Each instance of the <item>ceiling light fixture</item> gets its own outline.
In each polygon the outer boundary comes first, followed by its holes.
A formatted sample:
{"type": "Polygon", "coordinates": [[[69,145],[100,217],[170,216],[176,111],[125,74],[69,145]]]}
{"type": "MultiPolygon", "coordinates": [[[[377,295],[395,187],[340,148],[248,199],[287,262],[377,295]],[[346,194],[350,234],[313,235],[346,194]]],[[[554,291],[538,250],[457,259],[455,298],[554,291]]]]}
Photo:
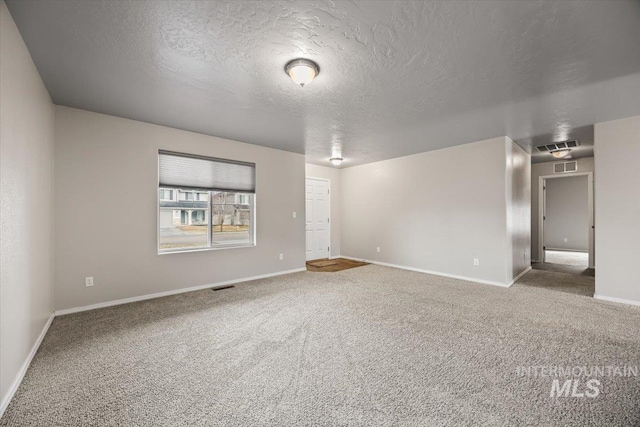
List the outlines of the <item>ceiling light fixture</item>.
{"type": "Polygon", "coordinates": [[[331,158],[329,159],[331,163],[335,166],[339,166],[343,161],[342,154],[342,143],[338,142],[333,142],[331,146],[331,158]]]}
{"type": "Polygon", "coordinates": [[[564,158],[569,155],[569,154],[571,150],[567,149],[563,149],[565,150],[559,150],[551,152],[551,154],[554,158],[558,158],[559,159],[564,158]]]}
{"type": "Polygon", "coordinates": [[[314,62],[307,59],[294,59],[286,64],[285,71],[295,83],[303,87],[311,82],[319,73],[319,66],[314,62]]]}

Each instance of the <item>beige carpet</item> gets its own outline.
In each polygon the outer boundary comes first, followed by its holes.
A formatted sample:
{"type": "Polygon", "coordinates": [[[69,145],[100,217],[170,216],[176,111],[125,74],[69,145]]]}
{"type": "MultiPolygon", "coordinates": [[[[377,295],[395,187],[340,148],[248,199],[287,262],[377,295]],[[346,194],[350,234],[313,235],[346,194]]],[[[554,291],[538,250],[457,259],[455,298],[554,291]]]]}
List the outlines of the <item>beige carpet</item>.
{"type": "Polygon", "coordinates": [[[588,269],[566,266],[560,266],[561,268],[566,267],[568,271],[560,271],[553,269],[554,264],[541,263],[533,264],[534,270],[529,273],[518,282],[515,286],[530,286],[553,291],[556,291],[592,297],[595,293],[595,279],[593,269],[588,269]],[[579,271],[571,271],[570,268],[577,268],[579,271]]]}
{"type": "Polygon", "coordinates": [[[550,271],[555,272],[595,277],[595,269],[576,266],[564,265],[560,264],[544,263],[532,263],[532,267],[535,269],[550,271]]]}
{"type": "Polygon", "coordinates": [[[640,391],[638,378],[603,377],[600,396],[593,398],[550,397],[552,379],[517,376],[518,366],[640,365],[640,309],[596,300],[584,296],[532,286],[569,280],[561,273],[534,270],[510,289],[371,265],[329,274],[306,272],[247,283],[217,292],[207,290],[56,318],[0,426],[291,426],[295,425],[424,426],[640,426],[640,391]]]}

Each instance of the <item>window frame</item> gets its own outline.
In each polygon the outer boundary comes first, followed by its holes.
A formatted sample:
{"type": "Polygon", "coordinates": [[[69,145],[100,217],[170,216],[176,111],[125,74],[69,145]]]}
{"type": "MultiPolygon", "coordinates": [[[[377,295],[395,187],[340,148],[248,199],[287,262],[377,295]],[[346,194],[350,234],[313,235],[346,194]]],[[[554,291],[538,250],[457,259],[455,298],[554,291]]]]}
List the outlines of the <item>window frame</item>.
{"type": "Polygon", "coordinates": [[[157,243],[156,248],[158,255],[177,253],[253,247],[257,246],[257,217],[258,205],[257,200],[256,163],[250,162],[158,149],[158,164],[157,189],[174,189],[173,200],[160,201],[160,191],[156,191],[157,203],[157,243]],[[161,211],[171,208],[179,211],[183,209],[190,210],[189,206],[181,206],[181,201],[186,205],[201,208],[204,200],[200,200],[199,193],[206,195],[206,205],[204,209],[207,220],[207,241],[206,246],[161,249],[161,211]],[[248,239],[244,239],[241,243],[219,244],[213,244],[213,194],[218,192],[249,194],[249,222],[248,239]],[[180,192],[190,192],[194,195],[192,200],[180,200],[180,192]],[[223,169],[210,171],[210,165],[203,165],[197,161],[204,161],[223,169]],[[175,202],[177,206],[162,206],[161,202],[175,202]],[[236,178],[229,182],[229,176],[236,178]],[[211,176],[207,177],[210,172],[211,176]]]}
{"type": "MultiPolygon", "coordinates": [[[[208,196],[207,208],[205,210],[205,216],[208,217],[207,226],[207,246],[161,249],[160,223],[161,201],[175,201],[160,199],[160,189],[166,189],[168,188],[158,187],[157,196],[157,245],[156,247],[158,255],[164,255],[180,253],[210,251],[256,247],[257,245],[256,219],[257,205],[257,194],[247,192],[224,190],[210,190],[186,189],[174,189],[178,195],[178,190],[188,191],[195,195],[198,192],[206,192],[208,196]],[[219,244],[214,246],[213,241],[213,224],[212,213],[213,199],[212,195],[217,192],[222,192],[238,194],[245,194],[249,196],[249,208],[250,212],[249,231],[249,242],[245,243],[219,244]]],[[[198,200],[185,200],[181,202],[191,203],[198,200]]],[[[173,210],[184,210],[180,208],[173,208],[173,210]]]]}

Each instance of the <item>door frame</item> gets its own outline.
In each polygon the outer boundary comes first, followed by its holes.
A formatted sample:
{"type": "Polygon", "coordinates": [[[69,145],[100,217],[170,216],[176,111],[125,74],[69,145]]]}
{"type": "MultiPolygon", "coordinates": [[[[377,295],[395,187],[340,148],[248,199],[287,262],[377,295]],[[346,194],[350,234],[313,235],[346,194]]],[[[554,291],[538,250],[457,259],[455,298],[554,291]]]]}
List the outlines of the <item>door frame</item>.
{"type": "MultiPolygon", "coordinates": [[[[327,178],[323,178],[311,176],[305,176],[305,196],[306,194],[306,180],[309,179],[327,182],[328,193],[327,196],[327,216],[328,220],[327,235],[327,241],[329,249],[327,254],[327,258],[330,259],[331,257],[331,225],[332,227],[331,218],[331,180],[327,178]]],[[[305,206],[305,213],[304,217],[306,226],[306,203],[305,206]]],[[[306,240],[305,242],[305,261],[306,259],[306,240]]],[[[305,234],[305,241],[306,239],[306,232],[305,234]]]]}
{"type": "Polygon", "coordinates": [[[581,176],[587,176],[588,198],[587,202],[588,228],[588,264],[589,268],[595,268],[595,243],[594,239],[595,235],[594,200],[594,188],[593,171],[587,172],[577,172],[548,175],[539,176],[538,189],[538,261],[544,263],[546,255],[544,248],[544,219],[546,211],[546,200],[545,183],[547,179],[557,179],[581,176]]]}

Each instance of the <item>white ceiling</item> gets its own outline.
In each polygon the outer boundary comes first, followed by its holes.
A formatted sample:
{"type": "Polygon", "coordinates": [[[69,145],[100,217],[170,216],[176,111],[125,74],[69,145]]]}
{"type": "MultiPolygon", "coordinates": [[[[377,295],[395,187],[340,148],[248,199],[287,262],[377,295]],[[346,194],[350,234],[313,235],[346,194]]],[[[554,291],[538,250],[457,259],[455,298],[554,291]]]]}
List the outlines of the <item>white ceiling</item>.
{"type": "MultiPolygon", "coordinates": [[[[307,154],[307,161],[327,165],[332,141],[342,141],[348,166],[506,135],[525,147],[582,135],[585,148],[575,156],[592,155],[593,123],[640,114],[640,1],[478,1],[400,2],[310,1],[301,2],[235,1],[29,1],[7,0],[8,6],[55,103],[307,154]],[[313,59],[322,68],[319,77],[304,89],[296,86],[282,70],[286,62],[298,56],[313,59]]],[[[551,160],[539,154],[533,161],[551,160]]]]}

